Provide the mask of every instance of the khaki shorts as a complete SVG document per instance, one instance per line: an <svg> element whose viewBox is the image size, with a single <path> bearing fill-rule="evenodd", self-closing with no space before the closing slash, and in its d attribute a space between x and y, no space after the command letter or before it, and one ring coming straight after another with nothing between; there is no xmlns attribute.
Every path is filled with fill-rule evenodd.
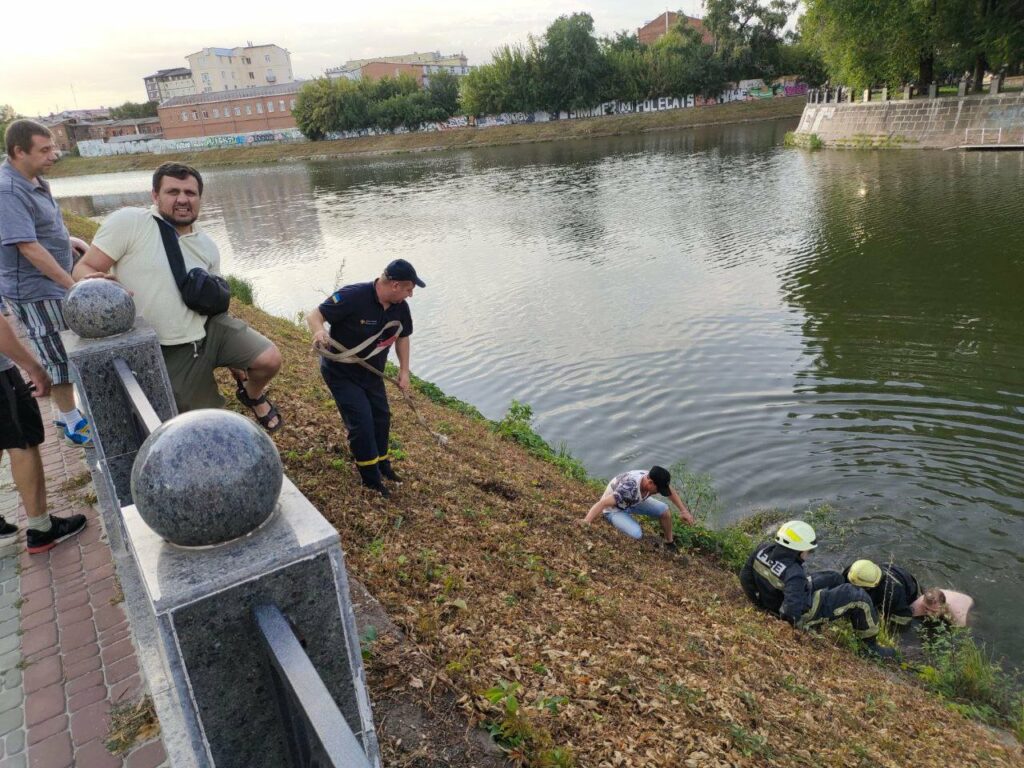
<svg viewBox="0 0 1024 768"><path fill-rule="evenodd" d="M244 322L225 313L210 318L206 324L206 337L194 343L161 347L179 413L201 408L220 408L224 403L213 375L214 368L224 367L248 369L258 356L272 346L272 342L251 328Z"/></svg>

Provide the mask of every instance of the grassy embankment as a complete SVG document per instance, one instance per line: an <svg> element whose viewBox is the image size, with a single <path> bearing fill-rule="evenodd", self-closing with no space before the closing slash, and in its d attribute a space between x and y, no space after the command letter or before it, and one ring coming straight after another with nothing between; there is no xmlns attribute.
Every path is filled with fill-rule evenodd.
<svg viewBox="0 0 1024 768"><path fill-rule="evenodd" d="M47 176L55 177L149 169L157 162L173 160L194 164L205 170L212 167L348 157L504 145L632 134L713 124L721 124L800 116L805 102L800 96L678 110L478 129L468 128L436 133L414 133L333 141L262 145L250 147L198 151L160 155L127 155L102 158L65 157L54 166Z"/></svg>
<svg viewBox="0 0 1024 768"><path fill-rule="evenodd" d="M599 492L576 461L545 444L528 426L528 408L515 408L497 425L426 382L417 382L419 407L433 429L451 438L443 450L417 423L394 392L393 456L405 482L387 503L362 491L347 455L343 430L331 397L321 382L306 330L239 302L232 311L279 344L286 363L270 394L285 414L286 426L274 436L290 477L340 532L351 573L368 587L412 642L367 635L364 650L372 699L413 700L428 710L442 691L454 693L468 719L488 728L519 764L538 766L1007 766L1020 764L1021 752L912 681L855 656L829 639L797 631L750 608L724 560L733 562L751 541L737 529L717 535L703 530L687 537L696 547L689 558L665 556L649 542L633 543L602 524L582 528L577 522ZM392 736L399 713L390 718L377 710L386 764L440 765ZM683 492L698 511L712 500L705 484L685 482Z"/></svg>

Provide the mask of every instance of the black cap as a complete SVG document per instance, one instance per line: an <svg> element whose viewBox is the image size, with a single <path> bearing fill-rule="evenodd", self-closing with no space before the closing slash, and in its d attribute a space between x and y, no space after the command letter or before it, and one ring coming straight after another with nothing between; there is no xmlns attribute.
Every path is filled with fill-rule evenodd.
<svg viewBox="0 0 1024 768"><path fill-rule="evenodd" d="M397 259L389 263L385 270L385 275L388 279L398 281L412 281L419 287L425 287L425 283L418 277L415 269L409 262L403 259Z"/></svg>
<svg viewBox="0 0 1024 768"><path fill-rule="evenodd" d="M668 470L658 465L652 467L648 474L650 478L655 484L660 495L667 496L670 494L670 484L671 476Z"/></svg>

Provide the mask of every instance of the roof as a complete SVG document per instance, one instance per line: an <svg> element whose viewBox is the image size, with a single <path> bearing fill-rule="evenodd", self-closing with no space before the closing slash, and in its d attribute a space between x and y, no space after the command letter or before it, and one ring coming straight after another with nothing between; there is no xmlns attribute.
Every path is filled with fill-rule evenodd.
<svg viewBox="0 0 1024 768"><path fill-rule="evenodd" d="M189 68L181 67L172 68L159 70L155 73L143 79L183 76L191 77L191 71Z"/></svg>
<svg viewBox="0 0 1024 768"><path fill-rule="evenodd" d="M130 118L115 120L110 124L114 126L137 125L156 123L159 123L159 117L148 117L146 118Z"/></svg>
<svg viewBox="0 0 1024 768"><path fill-rule="evenodd" d="M218 91L173 97L159 104L160 109L171 107L248 99L297 93L306 81L300 80L276 85Z"/></svg>

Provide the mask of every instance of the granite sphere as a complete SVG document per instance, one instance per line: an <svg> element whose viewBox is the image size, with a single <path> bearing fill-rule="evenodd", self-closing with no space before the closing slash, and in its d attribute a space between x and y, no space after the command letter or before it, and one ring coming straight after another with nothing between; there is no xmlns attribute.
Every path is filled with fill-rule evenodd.
<svg viewBox="0 0 1024 768"><path fill-rule="evenodd" d="M249 420L233 412L215 409L203 409L185 413L167 421L151 433L139 450L131 474L132 496L140 515L149 526L169 542L183 546L200 546L218 544L244 535L255 529L273 513L282 487L283 469L277 449L267 434Z"/></svg>
<svg viewBox="0 0 1024 768"><path fill-rule="evenodd" d="M64 300L63 311L65 320L69 328L83 338L101 338L127 332L133 327L136 313L135 304L130 293L120 284L112 280L93 278L76 283L70 290Z"/></svg>

